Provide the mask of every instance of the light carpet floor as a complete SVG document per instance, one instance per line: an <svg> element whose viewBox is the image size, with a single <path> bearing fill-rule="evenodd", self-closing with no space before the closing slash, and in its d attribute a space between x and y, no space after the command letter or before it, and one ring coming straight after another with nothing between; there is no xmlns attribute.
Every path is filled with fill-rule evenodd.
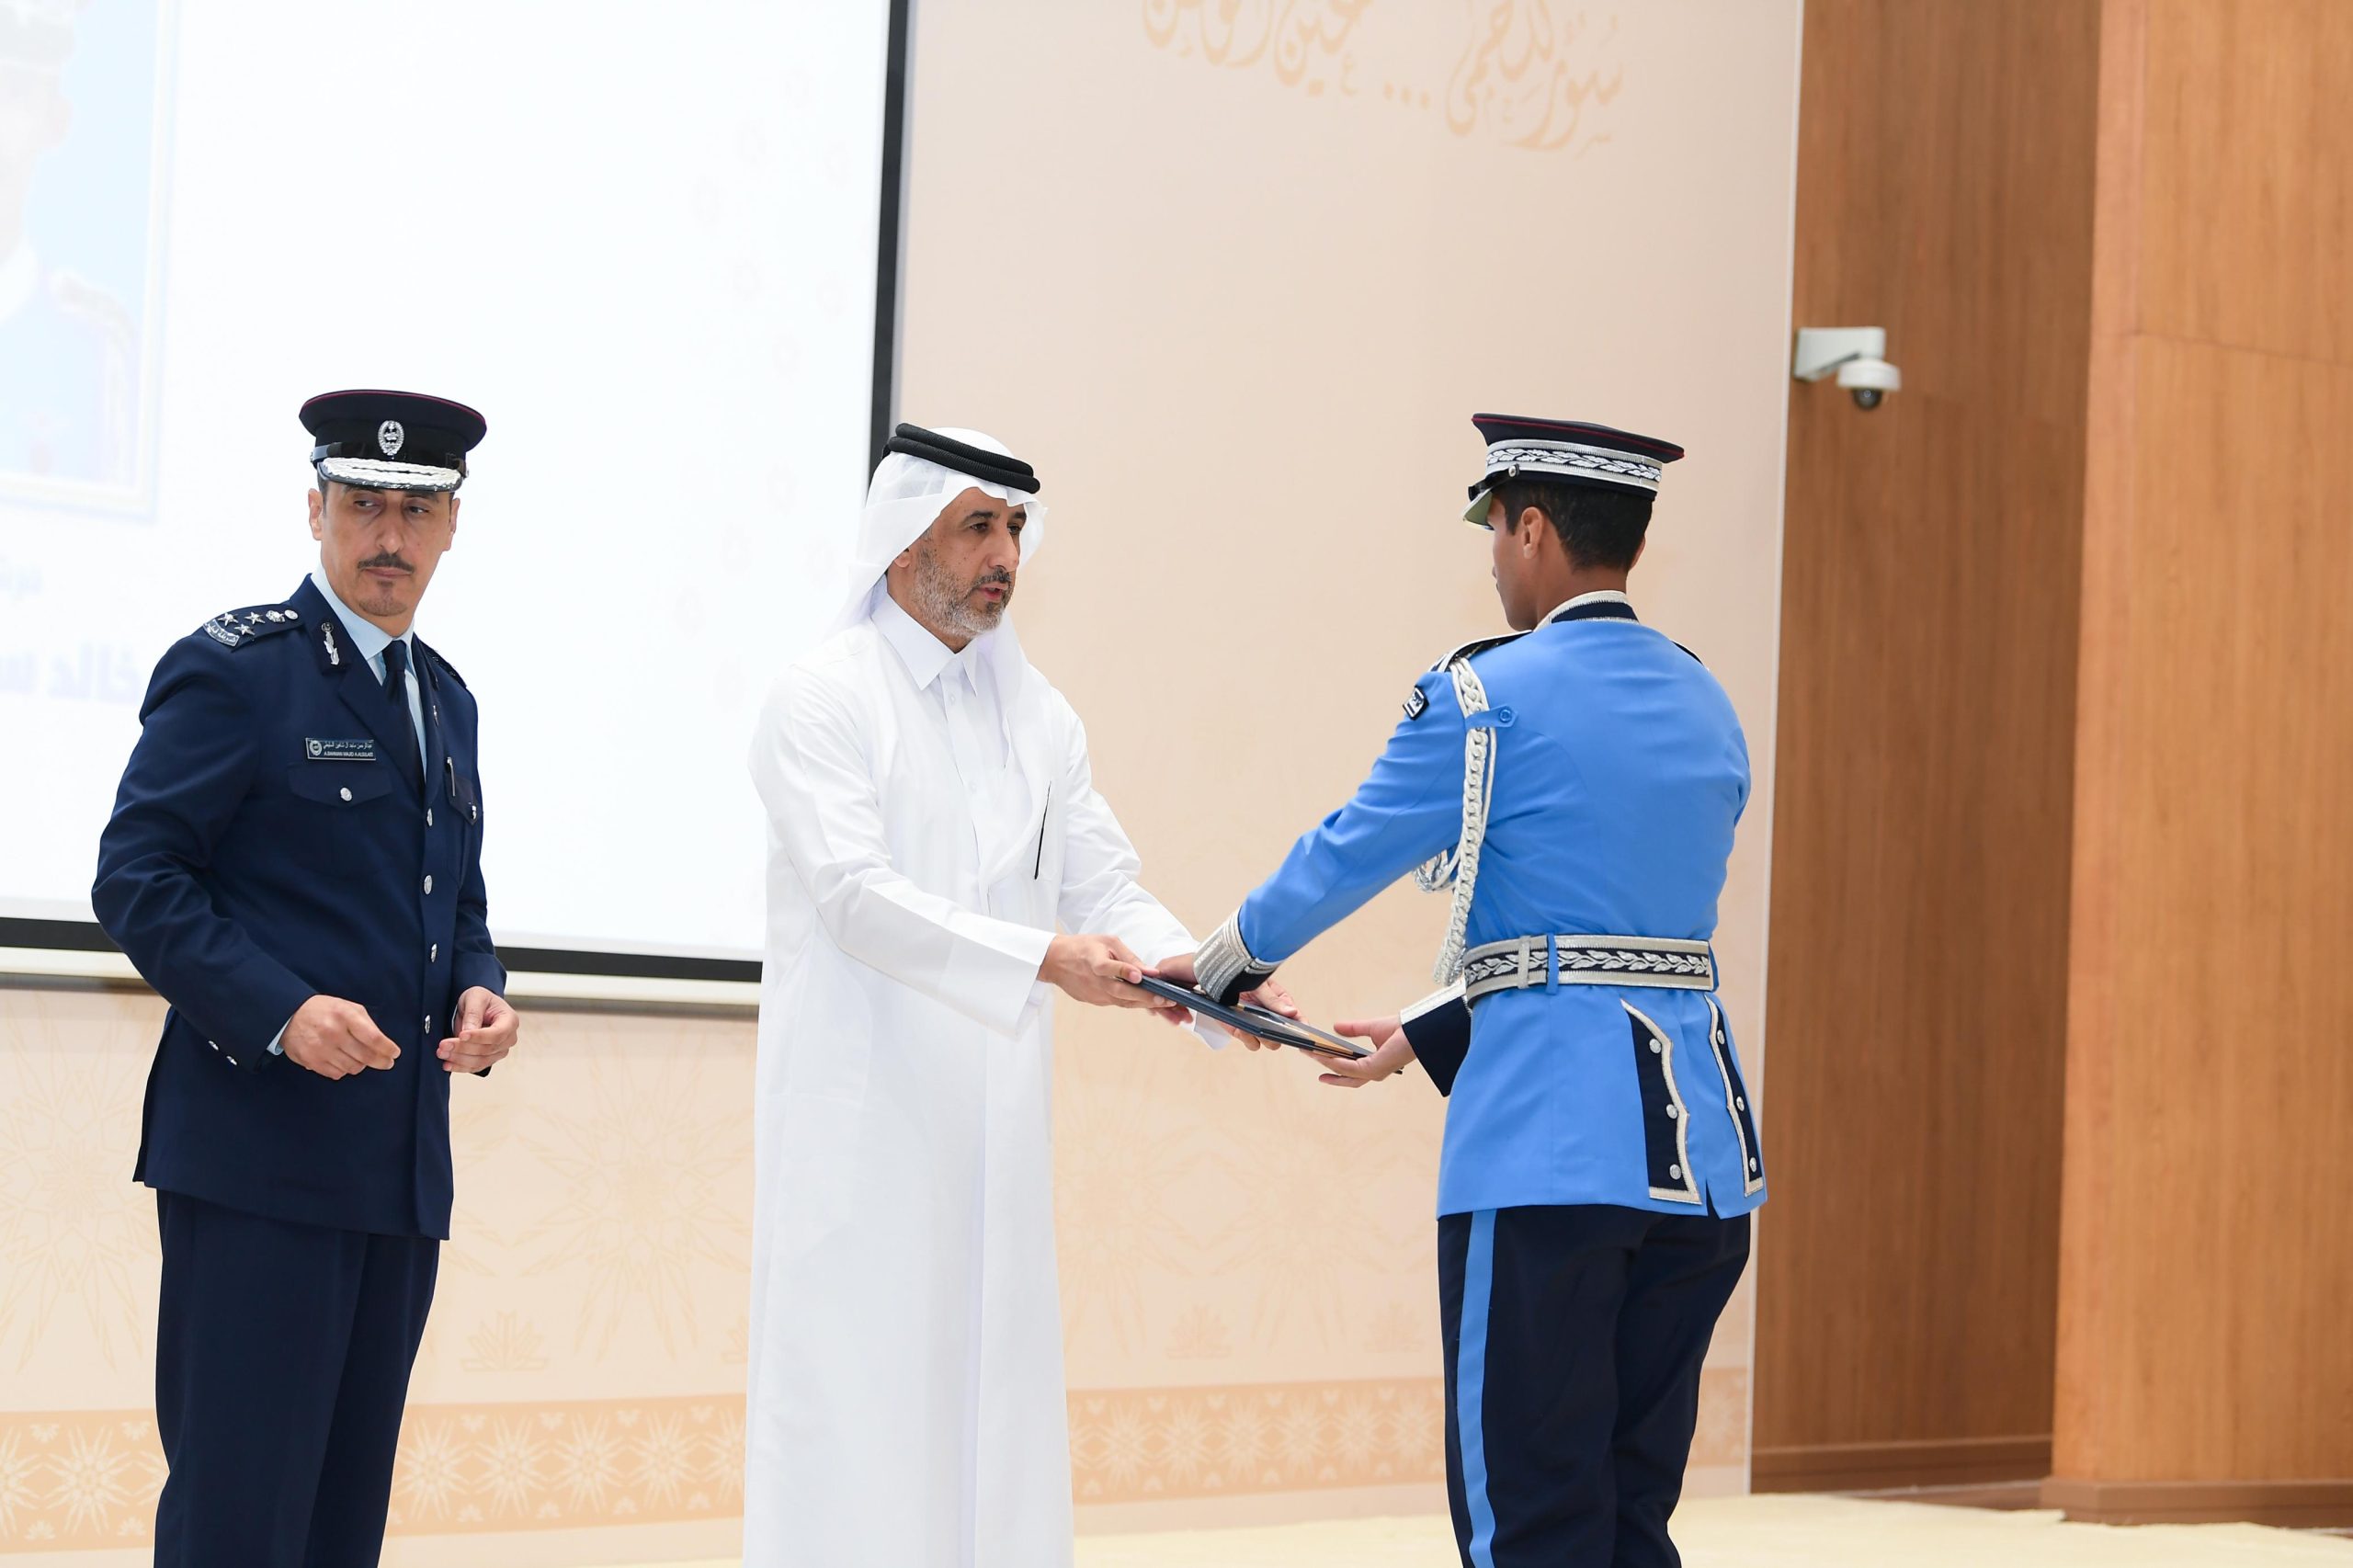
<svg viewBox="0 0 2353 1568"><path fill-rule="evenodd" d="M2353 1568L2353 1540L2239 1525L2117 1528L2065 1523L2053 1512L2004 1512L1830 1497L1775 1495L1693 1500L1678 1510L1673 1530L1689 1568ZM1078 1568L1451 1568L1457 1562L1449 1527L1444 1517L1396 1517L1252 1528L1079 1538ZM737 1568L732 1562L686 1565L679 1568Z"/></svg>

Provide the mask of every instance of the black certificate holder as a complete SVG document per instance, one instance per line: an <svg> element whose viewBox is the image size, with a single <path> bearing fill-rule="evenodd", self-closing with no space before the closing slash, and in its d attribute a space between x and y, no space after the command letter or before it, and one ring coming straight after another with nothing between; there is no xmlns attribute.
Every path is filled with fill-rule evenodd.
<svg viewBox="0 0 2353 1568"><path fill-rule="evenodd" d="M1349 1040L1251 1004L1230 1007L1187 985L1147 974L1138 984L1146 991L1176 1002L1213 1022L1271 1042L1322 1055L1357 1061L1371 1052Z"/></svg>

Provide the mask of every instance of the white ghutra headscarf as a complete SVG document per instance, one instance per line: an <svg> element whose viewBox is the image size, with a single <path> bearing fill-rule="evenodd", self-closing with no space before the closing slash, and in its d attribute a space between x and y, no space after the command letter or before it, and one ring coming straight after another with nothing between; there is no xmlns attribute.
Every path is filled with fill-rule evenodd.
<svg viewBox="0 0 2353 1568"><path fill-rule="evenodd" d="M928 530L950 502L966 489L975 488L1008 505L1027 508L1027 523L1020 540L1020 560L1026 568L1042 540L1045 509L1032 492L961 472L929 458L903 451L888 451L874 473L862 514L857 544L837 611L822 631L825 637L863 620L876 607L889 565ZM1011 459L1008 449L988 435L969 429L947 428L935 433L969 447ZM1001 621L998 631L1010 630Z"/></svg>

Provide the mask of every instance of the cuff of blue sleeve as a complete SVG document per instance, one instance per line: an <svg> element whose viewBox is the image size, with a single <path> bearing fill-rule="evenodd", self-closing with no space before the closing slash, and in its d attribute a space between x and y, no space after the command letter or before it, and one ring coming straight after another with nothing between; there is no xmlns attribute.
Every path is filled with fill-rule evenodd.
<svg viewBox="0 0 2353 1568"><path fill-rule="evenodd" d="M1449 1095L1465 1056L1471 1040L1472 1017L1470 1006L1462 998L1462 983L1459 982L1400 1011L1401 1027L1416 1058L1442 1095Z"/></svg>
<svg viewBox="0 0 2353 1568"><path fill-rule="evenodd" d="M1196 989L1224 1005L1233 1006L1244 994L1256 988L1274 973L1278 965L1259 962L1242 939L1237 909L1202 944L1195 959Z"/></svg>

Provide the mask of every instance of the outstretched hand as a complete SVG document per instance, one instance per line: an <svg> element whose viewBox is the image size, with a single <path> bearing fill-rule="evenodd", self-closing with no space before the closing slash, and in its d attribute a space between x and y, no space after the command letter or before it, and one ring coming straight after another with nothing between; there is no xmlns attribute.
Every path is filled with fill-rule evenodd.
<svg viewBox="0 0 2353 1568"><path fill-rule="evenodd" d="M1256 989L1244 994L1239 1000L1245 1005L1254 1005L1289 1018L1301 1018L1302 1010L1286 988L1270 978ZM1249 1049L1273 1051L1287 1049L1282 1043L1245 1032L1238 1032L1235 1037Z"/></svg>
<svg viewBox="0 0 2353 1568"><path fill-rule="evenodd" d="M1260 1006L1289 1018L1302 1017L1301 1008L1286 988L1270 978L1256 989L1241 995L1240 1003ZM1162 960L1150 971L1157 977L1197 988L1199 983L1194 954L1187 954ZM1280 1049L1279 1043L1220 1024L1218 1028L1253 1051Z"/></svg>
<svg viewBox="0 0 2353 1568"><path fill-rule="evenodd" d="M1052 937L1039 976L1079 1001L1097 1006L1152 1009L1183 1016L1186 1010L1172 1001L1138 988L1146 971L1139 957L1118 937L1099 934L1059 935Z"/></svg>
<svg viewBox="0 0 2353 1568"><path fill-rule="evenodd" d="M1382 1019L1341 1021L1335 1026L1335 1032L1343 1036L1366 1040L1376 1047L1371 1054L1357 1061L1325 1058L1326 1070L1318 1076L1322 1084L1354 1089L1387 1078L1415 1061L1414 1051L1398 1017L1392 1016Z"/></svg>

